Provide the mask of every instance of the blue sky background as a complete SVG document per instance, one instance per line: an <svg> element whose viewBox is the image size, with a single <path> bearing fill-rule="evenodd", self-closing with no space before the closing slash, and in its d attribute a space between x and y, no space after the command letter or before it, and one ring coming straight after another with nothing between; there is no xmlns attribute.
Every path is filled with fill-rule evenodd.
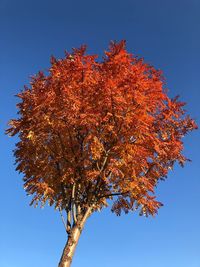
<svg viewBox="0 0 200 267"><path fill-rule="evenodd" d="M16 116L16 99L14 95L22 89L24 84L28 84L30 75L35 74L39 70L49 68L49 56L63 57L65 49L70 51L72 47L77 47L84 43L88 45L88 53L102 54L111 40L127 39L127 50L141 57L145 57L145 61L164 71L170 96L181 95L181 100L188 102L187 110L199 125L200 103L200 0L142 0L138 1L132 0L103 0L99 1L91 0L78 1L60 0L55 1L49 0L0 0L0 118L1 184L0 202L1 206L0 233L0 267L53 267L57 266L66 238L59 214L52 209L47 207L41 210L29 206L30 199L25 195L22 186L21 175L14 171L12 151L17 138L9 138L4 135L7 121ZM185 138L185 155L193 160L182 169L177 166L165 182L160 183L157 190L158 199L165 204L155 218L146 218L133 214L116 217L107 209L93 215L88 221L81 237L72 266L77 267L175 267L200 267L200 158L199 154L200 144L200 132L196 131Z"/></svg>

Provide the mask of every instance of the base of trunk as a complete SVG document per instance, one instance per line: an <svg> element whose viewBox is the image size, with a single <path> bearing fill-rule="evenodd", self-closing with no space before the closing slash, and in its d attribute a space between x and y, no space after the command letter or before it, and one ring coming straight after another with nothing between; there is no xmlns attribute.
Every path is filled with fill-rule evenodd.
<svg viewBox="0 0 200 267"><path fill-rule="evenodd" d="M58 267L70 267L71 265L72 259L81 234L82 230L87 219L90 215L91 213L91 209L88 209L80 222L77 222L76 224L71 230L70 234L68 235L68 239L63 251Z"/></svg>
<svg viewBox="0 0 200 267"><path fill-rule="evenodd" d="M71 233L68 237L68 239L63 251L62 258L61 256L60 262L58 266L59 267L69 267L71 264L72 260L75 250L76 247L78 243L79 238L81 233L81 229L77 228L79 227L74 227L71 232Z"/></svg>

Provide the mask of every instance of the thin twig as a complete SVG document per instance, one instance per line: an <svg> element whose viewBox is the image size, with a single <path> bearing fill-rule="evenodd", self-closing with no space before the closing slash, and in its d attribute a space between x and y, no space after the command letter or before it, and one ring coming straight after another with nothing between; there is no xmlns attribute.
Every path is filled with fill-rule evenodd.
<svg viewBox="0 0 200 267"><path fill-rule="evenodd" d="M122 195L120 196L128 194L130 192L128 191L124 192L121 192L113 193L105 195L99 196L99 198L98 199L111 197L112 196L118 196Z"/></svg>
<svg viewBox="0 0 200 267"><path fill-rule="evenodd" d="M64 226L67 233L68 233L67 228L67 226L63 215L62 212L61 208L59 206L59 212L61 216L62 222Z"/></svg>

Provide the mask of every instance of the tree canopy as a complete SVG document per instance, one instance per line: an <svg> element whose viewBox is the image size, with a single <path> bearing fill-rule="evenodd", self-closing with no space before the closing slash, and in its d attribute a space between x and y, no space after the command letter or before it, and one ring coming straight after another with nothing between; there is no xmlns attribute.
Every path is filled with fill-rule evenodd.
<svg viewBox="0 0 200 267"><path fill-rule="evenodd" d="M83 217L89 207L94 211L107 205L108 200L112 201L111 208L118 216L122 210L126 213L138 209L143 215L154 215L162 204L155 199L154 191L158 181L165 178L177 161L182 167L187 158L182 154L183 148L182 138L190 131L197 128L196 124L189 116L185 115L184 103L179 101L178 96L171 100L168 96L162 72L147 64L141 59L127 52L124 40L118 43L112 42L100 63L96 55L87 55L85 45L78 49L73 49L73 53L67 53L63 59L51 58L51 65L47 73L41 71L31 79L30 85L17 95L21 99L18 105L19 117L10 121L11 126L6 132L12 136L18 133L19 141L16 145L15 156L18 170L24 174L24 187L27 193L33 196L32 203L36 205L40 202L42 206L47 202L55 207L66 211L68 215L67 229L69 233L72 226L78 219Z"/></svg>

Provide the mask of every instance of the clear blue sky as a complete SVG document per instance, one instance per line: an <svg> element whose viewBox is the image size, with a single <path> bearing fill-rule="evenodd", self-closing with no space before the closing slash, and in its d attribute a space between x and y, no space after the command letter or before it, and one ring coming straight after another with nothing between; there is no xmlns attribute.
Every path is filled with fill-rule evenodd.
<svg viewBox="0 0 200 267"><path fill-rule="evenodd" d="M83 43L88 45L88 52L102 54L103 50L107 48L110 40L117 40L126 39L128 50L139 56L144 57L146 61L158 68L163 70L171 96L181 94L181 100L188 102L187 109L191 116L196 119L199 125L200 103L200 0L142 0L138 1L132 0L97 0L56 0L0 0L0 109L1 191L0 198L1 208L0 231L0 267L53 267L57 266L66 238L64 229L58 214L53 209L47 208L41 210L27 206L30 200L25 194L22 188L22 176L14 171L12 150L17 139L9 139L4 133L7 121L17 115L15 105L17 100L14 96L23 86L29 82L29 76L49 66L49 60L51 53L60 58L64 56L64 51L78 46ZM160 183L157 190L158 199L165 204L156 217L147 219L136 214L125 215L118 217L110 213L109 209L95 214L88 220L79 243L72 266L80 267L200 267L200 154L200 131L196 131L185 138L185 153L193 162L186 164L185 168L176 167L165 182Z"/></svg>

